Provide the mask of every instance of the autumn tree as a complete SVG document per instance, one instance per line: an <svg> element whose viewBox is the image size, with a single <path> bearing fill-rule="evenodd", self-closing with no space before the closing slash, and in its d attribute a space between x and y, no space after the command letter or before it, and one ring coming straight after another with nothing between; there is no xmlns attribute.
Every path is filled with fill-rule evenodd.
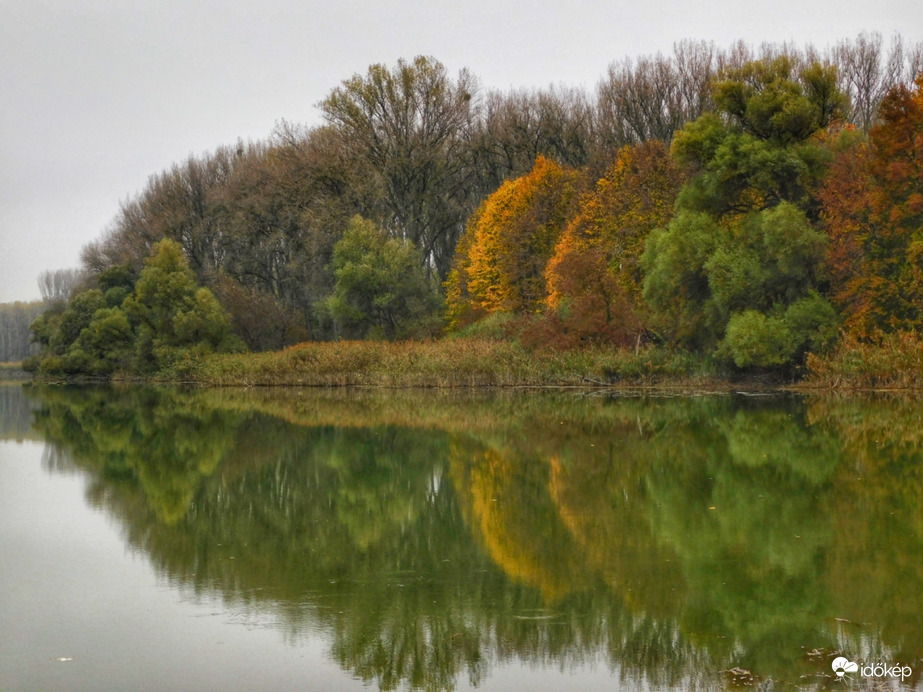
<svg viewBox="0 0 923 692"><path fill-rule="evenodd" d="M836 332L836 313L820 293L822 282L819 273L827 239L815 226L818 205L812 193L825 169L828 153L815 136L841 116L844 103L833 68L815 64L795 72L791 59L784 57L748 63L739 69L726 71L712 89L718 113L707 114L687 126L674 138L672 152L693 176L680 192L676 215L667 227L651 234L642 262L647 273L643 293L664 333L679 344L717 352L742 367L783 366L798 359L806 350L823 348ZM782 335L771 348L763 348L766 334Z"/></svg>
<svg viewBox="0 0 923 692"><path fill-rule="evenodd" d="M884 332L920 329L923 324L923 152L923 77L921 73L913 90L901 85L892 89L880 103L880 123L870 131L868 146L861 139L840 153L821 189L824 218L832 247L829 260L835 288L834 296L845 315L847 326L859 337L869 337Z"/></svg>
<svg viewBox="0 0 923 692"><path fill-rule="evenodd" d="M452 326L460 326L484 315L497 312L520 313L535 313L543 308L547 292L544 274L546 265L572 212L579 182L577 172L540 156L529 174L507 182L485 200L470 220L456 256L455 263L446 283L449 320Z"/></svg>
<svg viewBox="0 0 923 692"><path fill-rule="evenodd" d="M595 187L581 198L576 216L569 224L558 242L546 269L548 304L561 320L562 327L584 340L602 339L626 342L639 333L644 309L641 294L642 277L638 263L648 234L653 228L665 225L670 220L681 177L664 144L655 140L640 145L622 148L616 161Z"/></svg>
<svg viewBox="0 0 923 692"><path fill-rule="evenodd" d="M853 129L848 129L836 136L832 144L834 155L827 172L817 190L820 212L821 225L828 238L824 270L830 285L829 294L831 300L843 316L845 328L853 332L866 332L863 315L868 313L867 297L860 287L863 270L865 239L871 234L871 180L870 165L871 151L866 134Z"/></svg>
<svg viewBox="0 0 923 692"><path fill-rule="evenodd" d="M91 279L112 266L127 266L137 275L155 243L167 237L181 244L199 283L210 287L231 315L235 330L254 349L277 348L310 338L323 339L333 335L314 307L333 290L333 277L329 270L333 247L353 214L376 210L377 189L366 182L373 176L360 162L350 160L331 128L303 128L280 122L269 143L241 143L190 159L152 178L137 197L126 202L104 236L84 249L83 264Z"/></svg>
<svg viewBox="0 0 923 692"><path fill-rule="evenodd" d="M221 194L225 211L225 255L220 272L213 284L215 293L230 312L235 329L253 349L268 349L310 339L319 340L333 337L327 322L315 306L333 291L334 277L329 269L335 245L352 215L374 208L376 194L367 182L372 175L358 162L350 162L331 128L302 128L283 122L276 127L268 148L262 155L245 155Z"/></svg>
<svg viewBox="0 0 923 692"><path fill-rule="evenodd" d="M913 90L901 85L892 90L882 102L879 110L880 124L870 132L873 151L871 163L872 181L872 222L875 233L866 238L865 249L868 265L866 274L878 308L870 317L878 326L886 326L891 329L919 329L923 324L923 73L920 73Z"/></svg>

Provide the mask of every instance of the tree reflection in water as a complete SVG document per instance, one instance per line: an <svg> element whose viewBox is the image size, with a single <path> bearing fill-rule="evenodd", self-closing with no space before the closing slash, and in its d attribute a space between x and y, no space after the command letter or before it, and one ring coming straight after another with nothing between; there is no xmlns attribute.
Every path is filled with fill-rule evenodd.
<svg viewBox="0 0 923 692"><path fill-rule="evenodd" d="M452 689L462 675L477 685L495 664L514 661L576 667L602 662L627 680L681 687L719 678L719 671L740 667L763 679L800 681L802 675L816 675L836 652L919 665L923 649L923 539L922 406L914 402L729 397L608 399L572 394L502 393L176 390L176 389L35 389L35 428L93 479L89 499L118 518L127 539L179 588L220 593L226 601L275 613L292 639L308 631L326 632L334 658L347 670L384 688Z"/></svg>

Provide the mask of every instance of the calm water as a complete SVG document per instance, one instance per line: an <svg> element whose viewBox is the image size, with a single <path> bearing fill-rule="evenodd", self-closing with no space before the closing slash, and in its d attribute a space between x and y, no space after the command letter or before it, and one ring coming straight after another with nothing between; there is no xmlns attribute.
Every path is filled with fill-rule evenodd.
<svg viewBox="0 0 923 692"><path fill-rule="evenodd" d="M610 398L584 393L479 393L105 389L0 387L0 690L331 690L390 689L578 690L731 688L753 682L766 688L843 688L830 667L834 658L912 667L906 686L918 685L923 671L923 403L909 401L804 399L789 397ZM848 674L845 687L870 686L860 672Z"/></svg>

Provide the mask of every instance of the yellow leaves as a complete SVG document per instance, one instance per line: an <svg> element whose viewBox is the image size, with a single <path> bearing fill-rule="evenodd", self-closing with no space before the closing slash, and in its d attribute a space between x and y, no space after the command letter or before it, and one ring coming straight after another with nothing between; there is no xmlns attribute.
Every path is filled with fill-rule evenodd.
<svg viewBox="0 0 923 692"><path fill-rule="evenodd" d="M487 198L469 222L463 244L456 256L453 272L447 285L449 322L457 322L466 309L485 314L501 311L526 313L538 311L544 303L546 291L544 276L545 266L570 215L577 181L577 173L540 156L529 174L504 183L497 191Z"/></svg>

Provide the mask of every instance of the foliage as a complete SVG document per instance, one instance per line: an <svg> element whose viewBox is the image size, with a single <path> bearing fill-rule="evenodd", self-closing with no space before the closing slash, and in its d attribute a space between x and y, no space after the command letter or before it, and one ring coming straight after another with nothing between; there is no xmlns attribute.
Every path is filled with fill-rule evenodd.
<svg viewBox="0 0 923 692"><path fill-rule="evenodd" d="M33 323L32 331L44 350L31 366L46 375L70 374L109 376L117 372L151 373L192 355L240 349L240 343L231 331L229 318L208 288L199 287L179 244L167 239L155 245L135 283L128 268L110 268L99 275L99 287L76 294L62 313L52 309Z"/></svg>
<svg viewBox="0 0 923 692"><path fill-rule="evenodd" d="M863 294L856 288L863 271L863 240L870 232L870 219L869 168L870 150L866 135L847 128L834 138L833 147L835 154L827 173L816 192L820 207L821 225L828 239L823 270L830 285L830 299L844 317L844 327L852 332L857 329L858 316L866 312Z"/></svg>
<svg viewBox="0 0 923 692"><path fill-rule="evenodd" d="M732 358L739 366L776 367L796 361L809 345L827 344L834 314L818 291L822 285L820 270L827 238L814 227L815 205L812 193L824 170L827 153L816 133L839 117L844 99L836 87L834 70L814 64L796 72L790 60L784 57L756 62L726 72L713 88L716 105L725 118L709 113L683 129L674 140L673 151L678 160L694 173L677 200L677 215L666 228L652 233L642 262L647 272L643 294L653 309L656 321L670 339L687 346L710 350L726 339L719 353ZM770 342L756 343L771 334L790 306L811 295L812 319L798 319L799 325L814 324L814 330L774 334Z"/></svg>
<svg viewBox="0 0 923 692"><path fill-rule="evenodd" d="M411 335L426 327L426 320L432 316L436 306L435 288L431 284L423 267L421 253L411 242L388 237L371 222L356 215L334 249L332 267L336 282L333 295L326 300L325 306L339 326L341 335L351 338L364 337L395 339Z"/></svg>
<svg viewBox="0 0 923 692"><path fill-rule="evenodd" d="M419 56L412 61L399 60L393 70L382 64L371 65L366 75L355 75L333 90L319 107L339 135L342 146L354 156L365 161L373 173L388 214L383 225L396 236L408 238L443 278L448 269L455 243L463 225L467 209L461 170L466 162L463 147L463 138L472 110L476 80L464 69L453 81L443 64L429 57Z"/></svg>
<svg viewBox="0 0 923 692"><path fill-rule="evenodd" d="M778 367L803 358L807 351L823 352L833 344L837 335L838 317L831 304L816 293L811 294L790 304L784 313L767 314L754 309L734 313L729 320L725 336L717 353L732 360L737 367Z"/></svg>
<svg viewBox="0 0 923 692"><path fill-rule="evenodd" d="M834 299L844 314L847 328L859 338L874 338L881 333L919 329L923 324L923 275L920 268L923 257L923 166L919 161L923 153L923 77L922 73L914 90L899 85L884 97L879 110L881 121L870 131L868 140L853 138L846 141L821 189L822 213L831 244L828 260Z"/></svg>
<svg viewBox="0 0 923 692"><path fill-rule="evenodd" d="M628 343L642 325L641 273L638 262L646 238L651 229L669 222L680 181L680 175L663 143L652 141L636 146L623 148L614 163L593 189L581 198L576 216L568 225L558 242L545 270L549 307L557 313L563 329L580 339Z"/></svg>
<svg viewBox="0 0 923 692"><path fill-rule="evenodd" d="M739 41L724 50L704 41L682 41L670 52L613 62L594 92L568 86L484 92L466 69L453 75L432 56L374 65L335 86L318 106L326 122L317 128L281 121L265 141L239 142L179 162L150 177L141 193L126 202L98 240L85 247L81 271L45 272L41 290L58 301L74 290L96 287L104 271L121 266L136 280L154 244L166 237L180 243L199 284L209 288L230 316L235 333L254 351L280 348L303 341L337 339L339 328L324 306L334 292L333 249L354 215L369 219L395 239L409 239L424 256L426 270L445 283L453 326L463 326L491 311L468 295L467 263L452 260L471 251L479 207L503 185L529 174L539 156L579 171L589 181L606 176L622 147L676 139L675 153L696 176L684 190L683 211L706 211L715 218L786 200L800 207L814 224L818 212L813 195L823 158L817 135L798 141L838 113L864 131L877 122L880 101L893 86L908 85L923 65L923 48L893 39L888 50L879 34L864 35L821 52L811 46L763 45L756 50ZM615 322L639 326L636 299L621 300L612 281L599 281L602 295L591 296L589 277L599 278L612 260L611 248L591 247L560 264L563 274L569 265L577 297L557 302L547 329L563 342L576 343L589 334L610 333ZM544 274L547 248L538 248L534 257L520 258L524 275ZM504 289L502 299L527 304L545 297L538 278L519 297ZM125 296L103 290L106 306L117 307ZM698 340L714 344L722 333L720 326ZM865 305L863 294L850 289L848 301ZM530 305L525 312L543 311L544 305ZM844 293L834 281L833 297Z"/></svg>
<svg viewBox="0 0 923 692"><path fill-rule="evenodd" d="M462 326L467 312L476 316L502 311L514 313L533 313L542 309L546 295L544 269L570 216L578 182L578 173L540 156L529 174L505 183L484 202L469 222L464 240L459 246L452 271L446 283L448 312L450 327Z"/></svg>
<svg viewBox="0 0 923 692"><path fill-rule="evenodd" d="M278 348L310 337L324 338L330 335L314 308L332 289L333 279L328 270L333 246L350 216L362 208L361 198L368 195L364 169L356 163L347 164L328 128L304 132L284 122L278 126L272 142L224 147L202 157L189 159L152 178L138 197L125 203L106 235L84 249L83 264L93 278L110 269L123 266L136 278L155 243L167 237L181 244L198 282L211 288L231 315L235 331L253 348Z"/></svg>

